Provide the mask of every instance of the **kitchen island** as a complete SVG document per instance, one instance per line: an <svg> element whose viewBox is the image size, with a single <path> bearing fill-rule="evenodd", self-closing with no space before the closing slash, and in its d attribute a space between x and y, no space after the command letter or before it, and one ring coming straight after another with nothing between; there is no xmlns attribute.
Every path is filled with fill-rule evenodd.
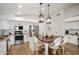
<svg viewBox="0 0 79 59"><path fill-rule="evenodd" d="M0 36L0 55L6 55L7 54L8 46L7 44L8 40L8 36Z"/></svg>

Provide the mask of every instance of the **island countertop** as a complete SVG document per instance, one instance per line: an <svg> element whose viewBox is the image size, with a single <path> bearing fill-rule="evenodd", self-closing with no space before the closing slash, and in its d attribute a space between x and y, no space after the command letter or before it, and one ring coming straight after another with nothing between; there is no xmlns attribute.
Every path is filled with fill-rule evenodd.
<svg viewBox="0 0 79 59"><path fill-rule="evenodd" d="M0 41L7 40L5 39L9 37L8 36L4 36L0 35Z"/></svg>

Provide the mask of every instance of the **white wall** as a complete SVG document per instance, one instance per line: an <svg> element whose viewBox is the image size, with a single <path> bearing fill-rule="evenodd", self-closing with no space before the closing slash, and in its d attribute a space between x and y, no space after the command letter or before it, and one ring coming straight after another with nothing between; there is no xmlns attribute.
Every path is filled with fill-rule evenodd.
<svg viewBox="0 0 79 59"><path fill-rule="evenodd" d="M64 11L62 10L56 13L60 13L59 17L58 15L57 17L55 13L55 16L52 17L54 17L52 21L52 30L54 34L60 35L64 35Z"/></svg>
<svg viewBox="0 0 79 59"><path fill-rule="evenodd" d="M77 6L75 6L66 10L65 11L65 18L71 18L73 16L79 15L79 5Z"/></svg>
<svg viewBox="0 0 79 59"><path fill-rule="evenodd" d="M0 28L1 30L3 26L2 25L2 20L0 20Z"/></svg>
<svg viewBox="0 0 79 59"><path fill-rule="evenodd" d="M47 33L47 27L46 23L39 23L39 34L41 34L46 35Z"/></svg>
<svg viewBox="0 0 79 59"><path fill-rule="evenodd" d="M65 21L65 27L66 25L65 29L79 29L79 21L78 21L79 19L78 15L79 17L79 5L77 6L76 6L72 8L65 10L64 14L65 12L65 19L66 23ZM73 18L74 17L76 18ZM77 21L76 22L76 20L77 20Z"/></svg>

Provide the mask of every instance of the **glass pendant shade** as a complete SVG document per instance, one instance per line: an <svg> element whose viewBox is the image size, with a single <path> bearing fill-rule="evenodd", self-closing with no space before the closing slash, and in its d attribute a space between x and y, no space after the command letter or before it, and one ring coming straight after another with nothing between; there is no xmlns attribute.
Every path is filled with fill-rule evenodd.
<svg viewBox="0 0 79 59"><path fill-rule="evenodd" d="M48 16L46 21L48 25L49 24L51 23L51 18L52 17Z"/></svg>
<svg viewBox="0 0 79 59"><path fill-rule="evenodd" d="M47 21L47 24L51 24L51 20L49 18Z"/></svg>
<svg viewBox="0 0 79 59"><path fill-rule="evenodd" d="M43 13L40 13L39 18L39 23L43 23L44 17L45 16L41 14Z"/></svg>
<svg viewBox="0 0 79 59"><path fill-rule="evenodd" d="M40 3L40 12L39 19L39 23L43 23L44 21L43 22L44 18L44 15L42 13L42 3Z"/></svg>
<svg viewBox="0 0 79 59"><path fill-rule="evenodd" d="M49 15L49 7L50 5L48 3L48 16L46 22L47 24L51 24L51 17Z"/></svg>

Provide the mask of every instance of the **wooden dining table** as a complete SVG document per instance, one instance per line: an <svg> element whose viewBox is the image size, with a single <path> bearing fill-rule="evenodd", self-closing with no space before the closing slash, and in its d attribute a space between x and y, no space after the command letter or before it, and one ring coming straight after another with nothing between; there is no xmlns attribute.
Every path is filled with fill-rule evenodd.
<svg viewBox="0 0 79 59"><path fill-rule="evenodd" d="M52 42L56 39L60 37L61 36L56 36L54 35L50 37L43 37L40 39L39 40L43 42L44 42L45 46L45 55L48 55L48 44Z"/></svg>

